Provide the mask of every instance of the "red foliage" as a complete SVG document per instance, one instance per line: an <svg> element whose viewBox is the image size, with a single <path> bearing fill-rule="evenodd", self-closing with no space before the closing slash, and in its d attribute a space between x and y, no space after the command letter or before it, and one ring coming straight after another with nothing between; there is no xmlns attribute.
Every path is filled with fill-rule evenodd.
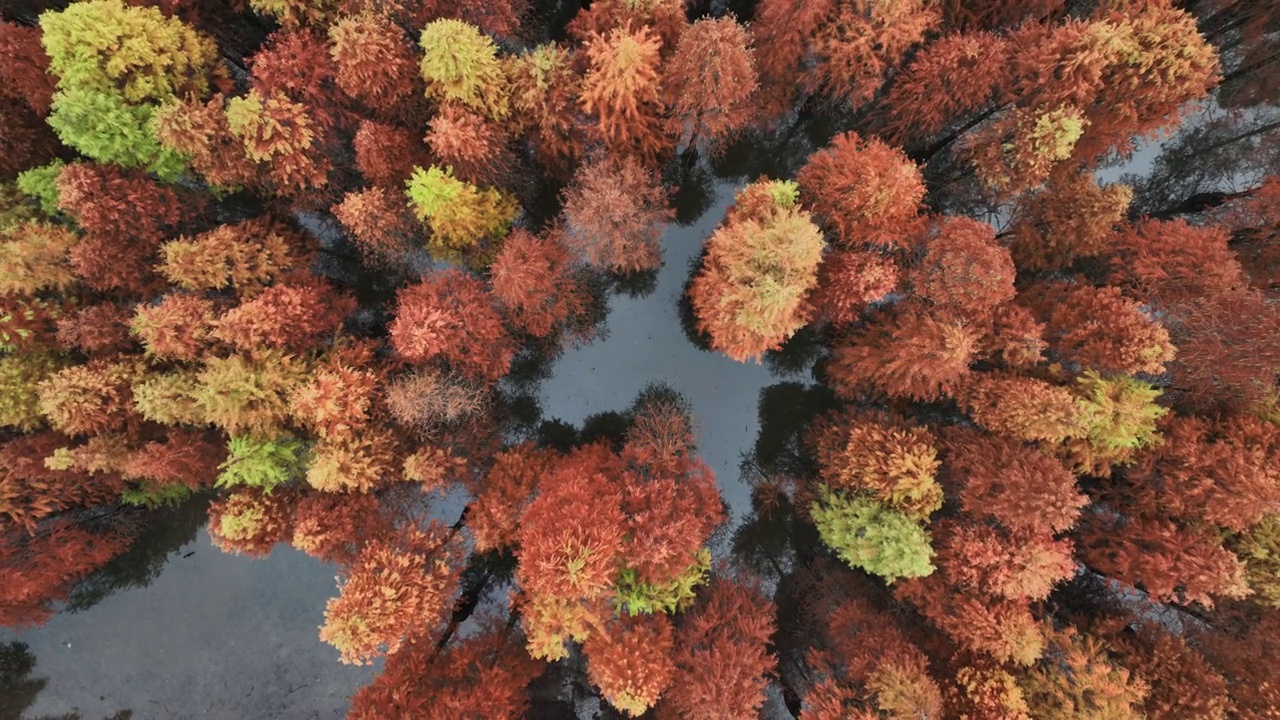
<svg viewBox="0 0 1280 720"><path fill-rule="evenodd" d="M338 70L324 41L310 31L302 29L284 29L271 34L249 61L252 87L264 97L271 97L279 94L306 106L308 116L320 127L327 131L349 126L354 117L345 109L344 97L337 85Z"/></svg>
<svg viewBox="0 0 1280 720"><path fill-rule="evenodd" d="M0 339L12 352L20 353L53 345L57 336L62 309L56 305L42 300L11 294L0 294Z"/></svg>
<svg viewBox="0 0 1280 720"><path fill-rule="evenodd" d="M829 146L812 154L796 176L801 192L801 200L828 225L845 246L863 244L908 247L917 228L918 212L926 191L919 169L899 150L886 145L878 139L863 140L856 133L848 132L835 137Z"/></svg>
<svg viewBox="0 0 1280 720"><path fill-rule="evenodd" d="M634 160L628 158L621 161L598 160L582 166L564 194L565 239L569 246L593 265L619 272L632 272L656 269L661 265L661 238L665 224L674 214L667 206L665 192L654 176Z"/></svg>
<svg viewBox="0 0 1280 720"><path fill-rule="evenodd" d="M996 243L994 228L986 223L963 217L944 217L938 221L934 232L924 244L926 255L908 276L918 296L963 318L983 317L996 306L1013 298L1015 269L1008 250Z"/></svg>
<svg viewBox="0 0 1280 720"><path fill-rule="evenodd" d="M397 313L389 328L392 346L397 354L411 362L419 363L442 360L469 377L491 381L506 375L515 352L514 342L506 330L489 294L481 282L457 270L434 272L421 282L401 289L397 294Z"/></svg>
<svg viewBox="0 0 1280 720"><path fill-rule="evenodd" d="M483 717L494 720L515 720L528 716L529 697L526 688L545 668L544 664L529 657L523 648L520 635L495 621L482 622L482 630L442 649L426 639L412 640L388 657L385 668L373 682L353 695L349 717L353 720L384 720L388 718L413 718L423 720L452 720Z"/></svg>
<svg viewBox="0 0 1280 720"><path fill-rule="evenodd" d="M1146 517L1114 518L1091 516L1081 522L1077 534L1081 561L1110 578L1144 589L1153 601L1186 604L1197 602L1212 608L1215 597L1241 598L1250 592L1245 580L1243 563L1223 546L1220 534L1209 529L1185 527L1167 519Z"/></svg>
<svg viewBox="0 0 1280 720"><path fill-rule="evenodd" d="M833 386L841 396L854 397L860 389L869 388L892 397L903 397L918 400L932 400L953 394L975 360L979 335L973 327L953 321L940 321L920 312L897 312L876 315L848 341L835 346L828 369Z"/></svg>
<svg viewBox="0 0 1280 720"><path fill-rule="evenodd" d="M290 271L306 268L311 259L307 240L283 225L264 217L229 225L222 225L193 239L183 238L166 243L162 248L163 261L158 270L174 284L186 289L197 290L234 288L243 296L249 296Z"/></svg>
<svg viewBox="0 0 1280 720"><path fill-rule="evenodd" d="M15 628L41 625L54 615L53 603L66 597L74 581L98 569L126 549L131 539L128 534L115 531L105 532L75 525L67 521L48 526L32 537L20 537L15 531L0 536L0 569L6 581L0 585L0 626Z"/></svg>
<svg viewBox="0 0 1280 720"><path fill-rule="evenodd" d="M1076 396L1066 387L1056 386L1036 378L998 373L983 373L974 377L961 392L960 404L976 423L994 434L1023 441L1056 444L1068 439L1085 437L1086 430Z"/></svg>
<svg viewBox="0 0 1280 720"><path fill-rule="evenodd" d="M589 445L559 460L540 480L538 494L521 515L516 535L518 541L516 578L523 590L534 597L598 599L612 592L627 528L622 508L622 490L617 480L621 473L620 461L604 445Z"/></svg>
<svg viewBox="0 0 1280 720"><path fill-rule="evenodd" d="M225 313L216 321L213 337L249 353L267 348L302 352L314 347L340 330L345 317L354 311L356 306L355 299L338 293L322 278L311 275L301 275L286 284L272 285L260 294Z"/></svg>
<svg viewBox="0 0 1280 720"><path fill-rule="evenodd" d="M90 507L116 502L126 485L116 473L86 473L70 470L56 470L46 466L45 459L69 444L67 438L50 432L23 435L0 445L0 531L6 531L13 526L20 526L29 533L36 532L38 521L51 515L78 507Z"/></svg>
<svg viewBox="0 0 1280 720"><path fill-rule="evenodd" d="M369 664L374 657L397 652L408 635L417 635L429 642L434 628L442 624L457 591L459 550L452 541L453 535L440 525L433 523L424 530L409 527L391 535L373 539L363 549L340 583L339 596L328 601L320 638L338 648L344 663Z"/></svg>
<svg viewBox="0 0 1280 720"><path fill-rule="evenodd" d="M756 118L758 108L751 102L759 82L750 48L750 38L743 27L731 16L717 19L703 18L685 28L681 34L675 52L663 67L662 90L669 110L668 133L684 142L703 142L719 148Z"/></svg>
<svg viewBox="0 0 1280 720"><path fill-rule="evenodd" d="M0 96L19 99L38 115L43 116L49 112L55 87L55 77L48 72L49 59L41 45L41 29L0 20Z"/></svg>
<svg viewBox="0 0 1280 720"><path fill-rule="evenodd" d="M700 461L693 461L680 477L644 477L634 472L624 475L622 486L622 507L627 516L626 526L629 538L624 565L636 571L639 579L658 585L671 582L688 570L715 528L725 519L720 497L712 471Z"/></svg>
<svg viewBox="0 0 1280 720"><path fill-rule="evenodd" d="M553 456L550 451L538 449L530 444L521 444L497 454L489 471L476 484L475 498L468 506L466 524L475 541L476 549L482 552L514 546L519 528L519 520L539 481L553 466Z"/></svg>
<svg viewBox="0 0 1280 720"><path fill-rule="evenodd" d="M1187 640L1155 623L1143 623L1135 633L1119 633L1112 636L1111 644L1125 666L1149 685L1150 690L1143 707L1148 718L1199 718L1205 720L1225 720L1233 708L1226 678L1206 660L1205 656L1188 644Z"/></svg>
<svg viewBox="0 0 1280 720"><path fill-rule="evenodd" d="M358 369L331 360L327 365L316 369L309 381L296 388L290 396L291 413L299 421L325 439L350 438L370 421L378 395L378 376L368 370Z"/></svg>
<svg viewBox="0 0 1280 720"><path fill-rule="evenodd" d="M1044 293L1031 296L1032 306L1047 324L1046 338L1052 351L1066 361L1078 364L1083 369L1093 369L1105 373L1148 373L1157 375L1164 372L1166 363L1174 358L1175 350L1163 325L1149 316L1138 302L1125 297L1117 287L1059 284L1043 286Z"/></svg>
<svg viewBox="0 0 1280 720"><path fill-rule="evenodd" d="M672 657L676 671L671 687L664 695L663 705L679 717L691 720L714 720L720 717L755 717L764 702L768 679L775 671L777 659L768 649L775 630L775 605L755 586L722 580L713 583L708 590L702 593L696 606L681 616L676 632Z"/></svg>
<svg viewBox="0 0 1280 720"><path fill-rule="evenodd" d="M1229 234L1225 229L1212 227L1194 227L1181 220L1168 221L1146 220L1136 225L1126 226L1114 239L1116 255L1113 261L1113 282L1136 291L1140 299L1162 302L1197 302L1203 298L1242 289L1247 282L1241 266L1228 246Z"/></svg>
<svg viewBox="0 0 1280 720"><path fill-rule="evenodd" d="M459 19L478 27L487 33L499 36L511 36L518 32L521 18L528 10L529 0L390 0L375 2L379 6L395 5L407 20L414 26L418 28L432 21L443 18ZM350 3L370 4L370 0L346 0Z"/></svg>
<svg viewBox="0 0 1280 720"><path fill-rule="evenodd" d="M581 42L587 42L593 34L603 35L614 29L623 27L638 28L644 27L652 30L660 37L664 56L676 47L677 39L688 25L683 0L646 0L642 3L629 0L597 0L578 12L569 23L567 30L572 37Z"/></svg>
<svg viewBox="0 0 1280 720"><path fill-rule="evenodd" d="M369 182L392 189L398 194L403 192L404 183L411 176L415 166L427 167L433 163L427 148L415 133L399 126L362 119L353 141L356 167Z"/></svg>
<svg viewBox="0 0 1280 720"><path fill-rule="evenodd" d="M1168 309L1169 322L1178 351L1172 367L1177 387L1186 388L1192 400L1201 405L1225 404L1229 406L1243 406L1271 396L1280 362L1280 307L1261 292L1251 289L1198 298Z"/></svg>
<svg viewBox="0 0 1280 720"><path fill-rule="evenodd" d="M174 428L168 429L163 442L152 441L133 451L124 460L121 467L122 477L133 480L146 480L161 486L181 485L194 490L212 486L220 466L227 454L225 443L217 436L204 431Z"/></svg>
<svg viewBox="0 0 1280 720"><path fill-rule="evenodd" d="M1127 185L1116 184L1101 186L1092 172L1072 170L1053 173L1043 187L1022 197L1016 205L1013 225L1010 229L1010 248L1018 268L1025 271L1066 270L1079 260L1099 256L1110 251L1115 241L1114 227L1124 221L1132 198L1132 190Z"/></svg>
<svg viewBox="0 0 1280 720"><path fill-rule="evenodd" d="M425 141L437 159L437 164L450 166L459 179L478 185L496 185L506 178L515 162L514 157L508 148L509 139L501 127L472 112L449 105L444 107L429 123Z"/></svg>
<svg viewBox="0 0 1280 720"><path fill-rule="evenodd" d="M1148 513L1183 519L1197 519L1240 533L1270 514L1280 513L1280 427L1251 415L1239 414L1212 425L1196 418L1176 418L1164 432L1165 443L1157 449L1144 455L1136 467L1127 472L1126 502Z"/></svg>
<svg viewBox="0 0 1280 720"><path fill-rule="evenodd" d="M638 716L654 705L672 681L676 669L671 656L674 642L671 621L663 613L621 616L608 625L603 633L592 634L583 647L587 660L587 675L610 704L631 716Z"/></svg>
<svg viewBox="0 0 1280 720"><path fill-rule="evenodd" d="M333 214L351 234L357 246L366 258L376 264L395 265L404 255L408 246L408 239L414 235L415 223L406 205L399 196L382 187L374 187L361 191L348 193L341 203L332 208Z"/></svg>
<svg viewBox="0 0 1280 720"><path fill-rule="evenodd" d="M583 79L579 102L584 111L595 116L595 122L587 128L590 139L603 144L611 154L636 158L646 165L652 165L673 147L662 131L663 108L660 84L660 57L661 41L643 26L633 30L628 26L614 28L606 34L591 33L582 50L590 64Z"/></svg>
<svg viewBox="0 0 1280 720"><path fill-rule="evenodd" d="M502 303L511 322L521 330L537 337L548 337L584 313L588 300L586 288L574 271L571 255L557 235L539 237L517 228L506 239L490 269L493 294Z"/></svg>
<svg viewBox="0 0 1280 720"><path fill-rule="evenodd" d="M1041 362L1046 345L1043 339L1044 327L1029 310L1019 305L1007 304L996 308L991 326L981 342L984 351L1009 368L1016 369L1033 367Z"/></svg>
<svg viewBox="0 0 1280 720"><path fill-rule="evenodd" d="M344 17L329 27L328 34L331 42L330 53L336 65L336 82L343 91L376 113L383 113L398 106L412 97L423 93L414 51L403 31L389 16L377 12Z"/></svg>
<svg viewBox="0 0 1280 720"><path fill-rule="evenodd" d="M292 534L289 540L291 546L325 562L348 565L354 562L362 546L371 539L390 531L385 517L380 511L381 506L377 497L371 494L311 492L299 498L293 511Z"/></svg>
<svg viewBox="0 0 1280 720"><path fill-rule="evenodd" d="M881 300L896 289L899 281L899 269L892 259L877 253L859 250L846 251L834 250L825 254L819 270L818 285L810 300L820 317L830 322L838 324L851 324L860 319L870 304Z"/></svg>
<svg viewBox="0 0 1280 720"><path fill-rule="evenodd" d="M1071 528L1089 500L1075 488L1075 476L1057 460L1011 439L990 436L970 430L955 430L947 436L946 470L948 475L960 485L960 499L965 511L977 517L988 516L1016 533L1024 533L1047 537Z"/></svg>
<svg viewBox="0 0 1280 720"><path fill-rule="evenodd" d="M1073 576L1076 570L1072 542L1065 540L1056 540L1046 534L1009 533L985 525L960 521L942 521L931 526L936 553L934 562L956 586L994 595L1009 600L1044 600L1055 585Z"/></svg>
<svg viewBox="0 0 1280 720"><path fill-rule="evenodd" d="M879 106L883 115L881 126L885 138L898 144L929 138L941 132L951 123L985 107L994 99L996 89L1008 81L1007 38L992 33L979 31L944 36L922 48L901 74L897 76Z"/></svg>
<svg viewBox="0 0 1280 720"><path fill-rule="evenodd" d="M902 0L892 3L879 3L872 0L853 0L837 3L833 13L819 27L810 41L815 61L801 73L802 80L809 92L819 92L857 107L873 97L883 84L888 71L899 63L907 51L922 40L940 21L940 15L930 0Z"/></svg>
<svg viewBox="0 0 1280 720"><path fill-rule="evenodd" d="M85 307L59 319L58 324L57 337L60 345L69 349L77 348L87 353L105 353L128 349L133 344L128 332L129 310L114 304L106 303Z"/></svg>
<svg viewBox="0 0 1280 720"><path fill-rule="evenodd" d="M821 26L835 10L836 0L762 0L758 3L750 30L755 40L754 45L762 83L762 99L766 116L772 118L783 116L792 109L803 63L807 56L810 44Z"/></svg>
<svg viewBox="0 0 1280 720"><path fill-rule="evenodd" d="M91 288L102 291L118 290L130 294L149 294L159 289L160 285L152 269L155 259L155 245L151 243L134 243L106 235L86 235L72 248L69 255L72 267L78 276Z"/></svg>
<svg viewBox="0 0 1280 720"><path fill-rule="evenodd" d="M926 577L905 579L894 583L893 589L896 597L911 604L950 639L967 650L991 657L1000 662L1013 662L1027 666L1038 658L1043 650L1044 640L1040 626L1032 615L1027 602L1001 599L979 589L962 589L946 578L944 571L938 570Z"/></svg>
<svg viewBox="0 0 1280 720"><path fill-rule="evenodd" d="M114 165L76 163L64 167L57 177L59 208L68 213L84 231L118 241L121 245L139 243L153 246L166 235L173 233L183 222L194 214L192 198L180 197L171 186L162 184L137 171L125 171Z"/></svg>
<svg viewBox="0 0 1280 720"><path fill-rule="evenodd" d="M578 157L584 144L583 129L579 123L576 96L582 80L574 70L569 50L556 45L545 45L515 59L508 68L512 89L513 120L526 126L526 137L539 161L552 172L564 176L568 174L572 161Z"/></svg>

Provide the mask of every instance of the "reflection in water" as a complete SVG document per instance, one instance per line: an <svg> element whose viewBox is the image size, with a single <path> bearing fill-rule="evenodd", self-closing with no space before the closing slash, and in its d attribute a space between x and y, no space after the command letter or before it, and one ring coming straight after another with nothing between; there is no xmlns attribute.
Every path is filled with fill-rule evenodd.
<svg viewBox="0 0 1280 720"><path fill-rule="evenodd" d="M80 713L70 713L57 716L47 715L32 717L24 714L35 702L48 683L47 679L30 677L36 666L36 659L26 643L14 641L0 645L0 720L67 720L85 720ZM104 720L132 720L134 712L126 709L104 718Z"/></svg>

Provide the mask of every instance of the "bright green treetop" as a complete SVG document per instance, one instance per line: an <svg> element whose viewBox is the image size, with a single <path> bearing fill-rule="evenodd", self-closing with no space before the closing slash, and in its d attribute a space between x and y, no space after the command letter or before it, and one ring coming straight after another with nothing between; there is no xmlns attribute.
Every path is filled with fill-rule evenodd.
<svg viewBox="0 0 1280 720"><path fill-rule="evenodd" d="M410 206L416 217L432 231L431 245L443 250L459 250L469 248L485 238L498 239L504 238L519 211L519 205L514 199L492 188L480 188L455 178L450 168L442 169L434 166L427 170L415 168L413 175L406 183L406 192Z"/></svg>
<svg viewBox="0 0 1280 720"><path fill-rule="evenodd" d="M833 492L822 485L820 500L812 505L811 513L823 542L836 551L840 558L850 565L882 577L890 583L901 577L922 577L931 574L935 569L931 562L933 551L928 533L918 524L902 513L885 507L866 495L847 496Z"/></svg>

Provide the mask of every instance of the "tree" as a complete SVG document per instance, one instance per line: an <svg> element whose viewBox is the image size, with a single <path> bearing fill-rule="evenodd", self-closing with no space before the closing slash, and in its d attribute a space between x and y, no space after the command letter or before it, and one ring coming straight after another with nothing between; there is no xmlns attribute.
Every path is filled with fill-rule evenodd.
<svg viewBox="0 0 1280 720"><path fill-rule="evenodd" d="M1141 717L1141 705L1148 692L1147 684L1110 660L1098 640L1084 635L1072 627L1049 633L1050 642L1043 658L1025 677L1022 682L1027 703L1034 717L1056 720L1085 717L1128 719Z"/></svg>
<svg viewBox="0 0 1280 720"><path fill-rule="evenodd" d="M355 166L367 181L378 187L369 189L374 190L385 188L389 191L400 190L418 167L431 165L432 157L426 145L418 134L402 126L364 119L360 122L352 144L355 152Z"/></svg>
<svg viewBox="0 0 1280 720"><path fill-rule="evenodd" d="M602 144L610 154L638 159L643 165L652 165L669 150L670 144L661 131L663 110L660 67L661 40L643 26L633 29L628 25L613 28L607 34L591 33L583 50L590 64L582 82L579 103L584 112L594 115L596 121L588 127L588 137Z"/></svg>
<svg viewBox="0 0 1280 720"><path fill-rule="evenodd" d="M450 168L462 181L479 184L497 184L508 175L515 161L507 147L509 139L504 131L497 125L474 113L447 106L430 121L425 140L438 162Z"/></svg>
<svg viewBox="0 0 1280 720"><path fill-rule="evenodd" d="M258 172L255 162L245 155L242 141L233 133L224 109L226 102L223 95L216 94L208 101L203 103L193 98L168 101L155 111L152 127L161 146L171 152L177 153L189 159L191 167L212 185L224 188L234 188L257 181Z"/></svg>
<svg viewBox="0 0 1280 720"><path fill-rule="evenodd" d="M429 247L446 255L469 250L485 239L499 241L506 235L520 208L514 199L493 188L481 188L454 177L452 169L433 166L429 170L415 169L405 185L410 207L414 214L431 232Z"/></svg>
<svg viewBox="0 0 1280 720"><path fill-rule="evenodd" d="M55 428L69 435L93 435L123 429L136 418L131 411L131 383L141 371L140 365L125 361L118 362L102 359L87 364L67 367L45 378L39 385L40 411Z"/></svg>
<svg viewBox="0 0 1280 720"><path fill-rule="evenodd" d="M835 345L828 369L834 389L840 394L850 398L864 388L893 397L902 397L918 400L931 400L954 394L969 372L969 367L977 355L979 336L976 329L962 321L938 320L925 313L903 310L872 315L849 341Z"/></svg>
<svg viewBox="0 0 1280 720"><path fill-rule="evenodd" d="M665 193L652 174L632 158L613 161L602 159L583 165L564 194L565 241L589 263L616 272L635 272L655 269L661 265L661 238L665 224L674 214L667 206Z"/></svg>
<svg viewBox="0 0 1280 720"><path fill-rule="evenodd" d="M876 94L889 70L900 62L908 50L923 39L926 33L935 28L941 18L931 2L924 0L911 0L889 4L877 3L870 0L844 0L833 3L833 9L812 38L813 65L805 69L801 75L806 89L858 107Z"/></svg>
<svg viewBox="0 0 1280 720"><path fill-rule="evenodd" d="M777 660L767 649L775 630L774 605L757 587L746 582L721 579L713 582L701 593L695 607L681 617L675 632L672 656L675 671L671 685L663 697L662 709L669 708L677 715L694 720L707 720L721 714L745 718L759 711L765 700L766 678L775 671Z"/></svg>
<svg viewBox="0 0 1280 720"><path fill-rule="evenodd" d="M925 187L918 168L901 152L876 139L864 140L854 132L836 135L829 146L811 155L796 177L803 203L831 229L839 242L846 247L861 245L908 247L913 243L914 222L925 193Z"/></svg>
<svg viewBox="0 0 1280 720"><path fill-rule="evenodd" d="M175 18L166 18L157 8L128 6L121 0L91 0L74 4L60 12L47 12L41 16L42 41L50 60L50 71L59 78L49 122L65 142L95 160L151 170L163 175L176 175L183 166L181 158L159 146L147 127L157 105L169 99L189 94L201 99L218 78L214 70L217 52L215 43Z"/></svg>
<svg viewBox="0 0 1280 720"><path fill-rule="evenodd" d="M681 34L674 53L664 65L661 86L669 109L668 134L680 138L682 145L699 142L718 147L729 141L756 117L756 108L751 104L758 82L747 31L731 16L716 19L703 18L686 27Z"/></svg>
<svg viewBox="0 0 1280 720"><path fill-rule="evenodd" d="M291 531L293 508L291 499L286 491L268 493L255 488L241 488L210 505L208 529L213 543L224 551L253 556L264 556L270 553L275 544L287 540Z"/></svg>
<svg viewBox="0 0 1280 720"><path fill-rule="evenodd" d="M712 347L739 361L758 358L764 351L775 350L809 320L812 311L806 297L815 284L823 247L821 234L808 215L797 207L797 189L794 183L761 179L741 190L724 224L708 239L702 269L688 289L700 330L710 334Z"/></svg>
<svg viewBox="0 0 1280 720"><path fill-rule="evenodd" d="M624 615L607 624L603 632L592 635L584 645L588 676L610 704L632 717L640 716L653 706L672 681L675 674L675 665L671 658L674 640L671 622L664 614L630 616Z"/></svg>
<svg viewBox="0 0 1280 720"><path fill-rule="evenodd" d="M329 51L336 65L336 84L350 97L379 112L386 112L406 102L413 93L417 84L413 49L402 31L388 15L372 13L343 17L329 27L328 34L331 44Z"/></svg>
<svg viewBox="0 0 1280 720"><path fill-rule="evenodd" d="M851 566L861 568L892 583L897 579L927 576L935 570L931 562L933 553L928 532L904 513L888 508L878 501L865 495L836 494L824 486L820 488L819 498L809 509L824 543L834 549L841 559Z"/></svg>
<svg viewBox="0 0 1280 720"><path fill-rule="evenodd" d="M1044 296L1035 299L1034 306L1046 324L1049 347L1058 357L1079 367L1105 373L1144 373L1158 375L1164 372L1166 363L1174 358L1175 352L1167 331L1160 323L1150 318L1139 303L1124 296L1119 288L1060 284L1050 286Z"/></svg>
<svg viewBox="0 0 1280 720"><path fill-rule="evenodd" d="M1014 222L1011 228L1010 248L1017 268L1024 271L1066 270L1078 261L1106 254L1115 237L1112 228L1122 222L1133 196L1133 190L1125 184L1100 185L1092 173L1064 173L1053 174L1042 189L1025 195L1016 205Z"/></svg>
<svg viewBox="0 0 1280 720"><path fill-rule="evenodd" d="M317 123L306 105L292 100L279 91L266 96L255 89L246 96L233 98L227 102L226 115L231 133L242 141L245 155L265 170L268 182L279 193L290 196L298 196L326 185L331 165L327 158L320 152L326 141L324 128Z"/></svg>
<svg viewBox="0 0 1280 720"><path fill-rule="evenodd" d="M165 296L155 305L138 305L129 326L131 334L141 341L148 356L160 359L196 360L208 346L214 327L215 306L210 300L193 294L173 293Z"/></svg>
<svg viewBox="0 0 1280 720"><path fill-rule="evenodd" d="M434 523L424 529L407 528L369 542L340 581L338 596L327 601L320 638L338 648L343 662L350 664L369 664L375 656L398 651L408 634L430 633L442 621L457 591L457 548L453 543L453 535Z"/></svg>
<svg viewBox="0 0 1280 720"><path fill-rule="evenodd" d="M890 417L848 412L818 419L813 426L811 440L822 480L833 490L868 493L879 502L916 520L927 521L930 514L942 507L943 491L934 478L939 466L934 440L927 431Z"/></svg>
<svg viewBox="0 0 1280 720"><path fill-rule="evenodd" d="M858 250L829 250L824 255L819 269L818 282L810 299L818 317L832 323L846 325L855 323L868 309L871 304L881 300L898 288L900 276L899 268L892 259L873 252Z"/></svg>
<svg viewBox="0 0 1280 720"><path fill-rule="evenodd" d="M348 193L341 202L331 209L335 217L350 233L363 256L375 264L394 265L404 256L408 249L408 240L414 233L413 218L399 196L381 187L375 187L364 190Z"/></svg>
<svg viewBox="0 0 1280 720"><path fill-rule="evenodd" d="M416 363L444 360L458 371L477 380L494 381L506 374L514 354L514 346L487 291L479 281L456 270L445 270L431 274L422 282L398 291L396 316L389 326L392 347L399 356Z"/></svg>
<svg viewBox="0 0 1280 720"><path fill-rule="evenodd" d="M522 125L539 161L553 173L567 174L571 163L580 155L583 142L576 99L582 78L573 70L569 50L556 44L544 44L508 60L507 70L511 83L511 100L514 120Z"/></svg>
<svg viewBox="0 0 1280 720"><path fill-rule="evenodd" d="M997 306L1014 298L1015 292L1013 285L1015 269L1008 250L996 243L995 230L990 225L966 218L946 217L936 223L934 231L924 242L925 257L909 273L907 279L912 284L915 295L942 311L949 312L964 318L980 318Z"/></svg>
<svg viewBox="0 0 1280 720"><path fill-rule="evenodd" d="M490 281L494 296L501 302L513 324L525 332L538 337L548 337L569 325L586 312L588 299L585 287L575 270L569 250L558 236L536 236L522 230L516 230L507 239L490 269Z"/></svg>
<svg viewBox="0 0 1280 720"><path fill-rule="evenodd" d="M320 278L308 277L304 280L268 287L255 297L221 315L215 322L211 337L235 347L240 352L251 354L267 349L277 349L295 352L304 352L320 344L326 336L332 337L340 330L345 317L355 309L355 299L339 294Z"/></svg>
<svg viewBox="0 0 1280 720"><path fill-rule="evenodd" d="M497 122L504 119L511 113L508 84L497 54L497 47L473 25L453 19L441 19L430 22L423 30L419 42L424 54L419 67L427 86L427 97L443 103L458 104Z"/></svg>

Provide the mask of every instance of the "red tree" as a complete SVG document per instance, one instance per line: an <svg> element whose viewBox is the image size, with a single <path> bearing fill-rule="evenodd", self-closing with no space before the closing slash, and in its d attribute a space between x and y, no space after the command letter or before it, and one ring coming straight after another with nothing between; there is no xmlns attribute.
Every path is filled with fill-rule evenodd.
<svg viewBox="0 0 1280 720"><path fill-rule="evenodd" d="M681 34L674 53L664 66L661 84L669 111L668 133L688 143L700 142L720 147L749 124L757 116L757 109L752 102L758 83L754 60L750 50L750 39L745 29L730 16L718 19L704 18L686 27Z"/></svg>
<svg viewBox="0 0 1280 720"><path fill-rule="evenodd" d="M518 228L508 236L490 268L493 293L506 309L508 316L516 327L537 337L547 337L566 326L585 312L588 299L585 287L575 272L570 253L557 235L538 237Z"/></svg>
<svg viewBox="0 0 1280 720"><path fill-rule="evenodd" d="M665 192L650 172L633 160L610 161L602 159L583 165L564 194L565 241L591 264L619 272L632 272L656 269L661 265L661 237L665 223L675 214L667 208Z"/></svg>
<svg viewBox="0 0 1280 720"><path fill-rule="evenodd" d="M446 361L460 372L477 379L493 381L506 374L514 354L514 344L503 325L501 317L493 306L490 295L479 281L456 270L434 272L422 282L400 290L397 295L397 313L389 328L392 345L397 354L412 362Z"/></svg>

